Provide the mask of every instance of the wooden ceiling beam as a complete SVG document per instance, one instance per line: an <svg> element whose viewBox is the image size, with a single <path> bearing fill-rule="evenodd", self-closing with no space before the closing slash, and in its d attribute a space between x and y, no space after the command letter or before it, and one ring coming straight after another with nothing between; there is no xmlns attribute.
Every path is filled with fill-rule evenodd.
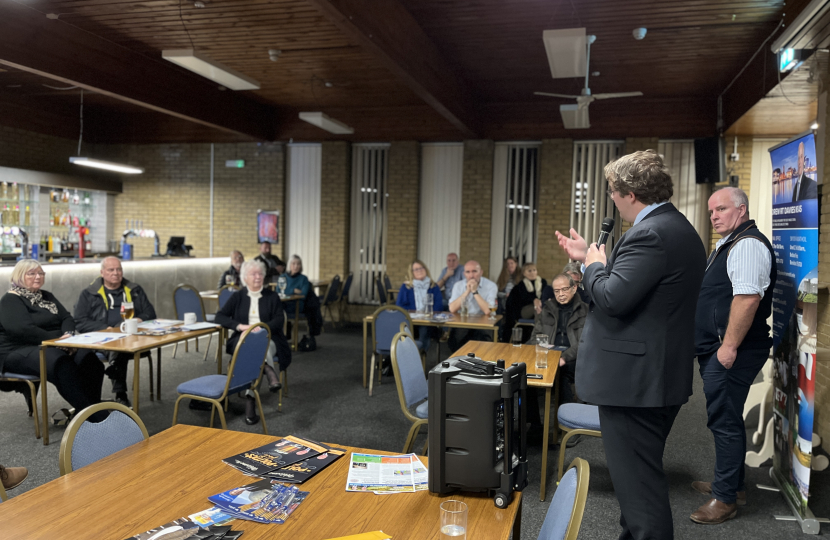
<svg viewBox="0 0 830 540"><path fill-rule="evenodd" d="M310 4L316 6L346 35L372 54L388 69L397 76L417 95L459 130L466 137L477 138L479 130L477 116L474 111L472 93L456 71L452 69L436 46L405 7L397 0L309 0Z"/></svg>
<svg viewBox="0 0 830 540"><path fill-rule="evenodd" d="M258 140L274 140L278 115L276 109L229 90L219 91L217 85L174 66L160 58L156 59L138 53L59 20L50 20L37 11L17 2L3 2L0 6L0 64L9 66L67 84L74 85L153 110L221 130L243 134Z"/></svg>

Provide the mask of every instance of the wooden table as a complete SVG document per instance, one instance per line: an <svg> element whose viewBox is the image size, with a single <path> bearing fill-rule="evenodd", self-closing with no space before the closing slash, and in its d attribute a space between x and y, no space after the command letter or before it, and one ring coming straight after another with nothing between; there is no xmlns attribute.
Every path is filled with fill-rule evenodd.
<svg viewBox="0 0 830 540"><path fill-rule="evenodd" d="M541 477L540 500L545 501L547 472L550 415L551 409L551 395L554 388L554 408L558 406L559 394L558 387L554 385L559 366L560 352L552 350L548 352L548 368L539 370L535 366L535 345L524 345L517 347L507 343L494 343L478 341L470 341L451 356L464 356L471 352L483 360L495 362L499 359L505 359L505 365L509 366L514 363L523 362L527 365L527 374L543 374L543 379L528 379L528 387L545 388L545 400L543 424L542 456ZM558 423L556 414L554 414L554 434L558 433Z"/></svg>
<svg viewBox="0 0 830 540"><path fill-rule="evenodd" d="M46 371L45 350L49 347L61 347L133 354L134 369L133 382L133 409L138 415L140 410L140 354L157 348L159 357L161 353L161 347L190 339L196 338L216 332L218 336L218 343L216 356L217 362L217 373L222 374L222 362L223 334L221 325L216 327L202 330L176 332L160 336L133 335L102 344L67 344L59 340L53 340L43 341L40 347L40 365L41 381L47 381ZM43 445L49 445L49 440L48 384L41 384ZM161 398L160 384L157 384L156 394ZM101 331L118 333L118 329L115 328ZM161 379L159 374L157 381Z"/></svg>
<svg viewBox="0 0 830 540"><path fill-rule="evenodd" d="M3 538L24 538L28 540L66 538L124 539L170 521L211 507L208 496L255 481L225 464L220 459L272 442L275 438L258 434L176 425L144 441L0 504L0 520ZM320 540L382 529L396 540L415 539L439 539L439 506L445 499L463 500L469 507L467 538L473 540L495 540L520 537L522 493L516 493L507 509L498 509L486 494L459 494L443 497L427 492L378 496L370 493L346 493L345 488L350 455L347 454L299 487L311 494L283 525L271 525L238 520L233 523L234 530L245 530L244 540L272 538ZM350 451L386 454L390 453L340 446Z"/></svg>
<svg viewBox="0 0 830 540"><path fill-rule="evenodd" d="M219 296L219 291L218 289L216 290L212 290L200 291L199 294L201 298L206 299L214 300L218 300Z"/></svg>
<svg viewBox="0 0 830 540"><path fill-rule="evenodd" d="M440 320L412 319L413 326L429 326L438 327L461 328L492 331L494 344L498 341L498 328L497 323L503 317L499 315L494 319L490 319L488 314L484 315L462 316L458 314L453 314L449 312L440 312L452 317L446 320ZM369 342L369 325L374 323L372 315L364 317L363 322L363 388L367 387L367 357ZM410 311L410 315L416 312Z"/></svg>

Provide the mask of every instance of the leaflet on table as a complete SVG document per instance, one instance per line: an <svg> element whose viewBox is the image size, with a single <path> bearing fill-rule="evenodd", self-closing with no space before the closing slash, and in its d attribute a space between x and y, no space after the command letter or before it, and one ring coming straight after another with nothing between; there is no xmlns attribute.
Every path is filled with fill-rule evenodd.
<svg viewBox="0 0 830 540"><path fill-rule="evenodd" d="M227 525L236 518L223 512L216 506L201 512L177 519L163 525L130 537L125 540L149 540L157 538L162 538L174 533L178 533L177 538L195 538L217 540L221 538L228 538L227 534L231 531L231 527Z"/></svg>
<svg viewBox="0 0 830 540"><path fill-rule="evenodd" d="M106 332L91 332L72 336L59 340L63 344L101 344L120 339L127 336L129 334Z"/></svg>
<svg viewBox="0 0 830 540"><path fill-rule="evenodd" d="M207 329L212 329L221 326L216 324L205 322L198 322L192 324L186 325L182 325L180 328L187 331L193 331Z"/></svg>
<svg viewBox="0 0 830 540"><path fill-rule="evenodd" d="M427 480L426 468L414 454L387 456L389 455L377 455L352 453L347 482L346 491L361 492L373 492L377 494L411 492L420 491Z"/></svg>
<svg viewBox="0 0 830 540"><path fill-rule="evenodd" d="M265 473L263 476L289 483L299 484L304 482L338 459L346 453L345 450L337 448L328 448L327 451L299 462Z"/></svg>
<svg viewBox="0 0 830 540"><path fill-rule="evenodd" d="M138 328L144 329L148 329L165 328L178 325L183 324L183 321L179 320L163 319L152 319L154 320L145 321L139 324Z"/></svg>
<svg viewBox="0 0 830 540"><path fill-rule="evenodd" d="M224 512L237 518L264 523L270 523L283 524L290 514L308 497L309 492L299 491L297 487L284 485L275 480L262 479L256 482L220 493L207 498Z"/></svg>
<svg viewBox="0 0 830 540"><path fill-rule="evenodd" d="M341 537L333 538L327 540L389 540L393 538L382 531L373 531L371 532L363 533Z"/></svg>
<svg viewBox="0 0 830 540"><path fill-rule="evenodd" d="M440 313L432 315L424 313L410 313L410 318L413 320L421 320L440 321L444 321L448 320L452 318L452 314Z"/></svg>
<svg viewBox="0 0 830 540"><path fill-rule="evenodd" d="M428 488L428 472L427 468L415 454L409 454L412 456L413 480L415 491L426 491ZM402 493L395 491L375 491L375 494L380 495Z"/></svg>
<svg viewBox="0 0 830 540"><path fill-rule="evenodd" d="M225 463L247 474L261 476L268 472L302 461L327 451L327 448L314 442L292 436L288 436L266 445L223 459Z"/></svg>

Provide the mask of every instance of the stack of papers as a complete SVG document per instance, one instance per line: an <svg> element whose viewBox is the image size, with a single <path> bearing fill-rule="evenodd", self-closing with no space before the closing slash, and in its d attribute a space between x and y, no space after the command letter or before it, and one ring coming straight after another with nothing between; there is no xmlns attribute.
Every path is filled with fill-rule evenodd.
<svg viewBox="0 0 830 540"><path fill-rule="evenodd" d="M288 436L268 444L224 459L223 462L246 474L279 480L288 483L302 483L345 454L345 450L332 447L292 436Z"/></svg>
<svg viewBox="0 0 830 540"><path fill-rule="evenodd" d="M428 473L427 468L415 454L399 455L377 455L352 453L347 482L346 491L359 492L372 492L376 494L411 493L428 489Z"/></svg>
<svg viewBox="0 0 830 540"><path fill-rule="evenodd" d="M191 331L207 329L216 328L220 326L212 323L204 322L198 322L196 323L187 325L183 325L180 327L182 330Z"/></svg>
<svg viewBox="0 0 830 540"><path fill-rule="evenodd" d="M257 482L223 492L208 498L221 512L236 518L263 523L283 524L290 515L305 499L310 493L301 491L295 486L288 486L277 483L277 481L264 479Z"/></svg>
<svg viewBox="0 0 830 540"><path fill-rule="evenodd" d="M128 334L123 333L103 332L90 332L73 336L60 340L61 344L75 344L79 345L88 344L102 344L108 342L117 340L127 336Z"/></svg>

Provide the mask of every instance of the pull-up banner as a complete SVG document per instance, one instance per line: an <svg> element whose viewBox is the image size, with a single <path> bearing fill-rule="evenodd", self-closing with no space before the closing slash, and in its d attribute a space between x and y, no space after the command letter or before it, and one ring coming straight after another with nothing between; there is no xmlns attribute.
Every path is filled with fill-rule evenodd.
<svg viewBox="0 0 830 540"><path fill-rule="evenodd" d="M818 275L818 230L819 222L815 139L810 131L770 149L773 173L773 231L772 242L775 253L778 275L773 294L774 382L774 449L773 468L785 495L803 518L807 517L813 428L816 349Z"/></svg>

